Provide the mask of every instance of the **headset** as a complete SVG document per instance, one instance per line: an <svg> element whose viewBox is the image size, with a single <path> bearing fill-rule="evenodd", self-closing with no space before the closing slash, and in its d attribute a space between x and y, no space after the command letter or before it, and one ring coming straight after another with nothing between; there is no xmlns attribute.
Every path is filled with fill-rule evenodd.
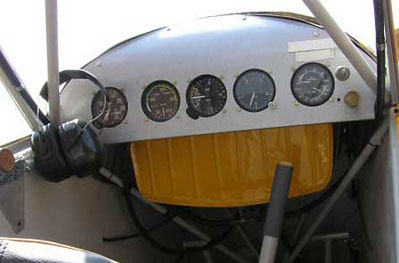
<svg viewBox="0 0 399 263"><path fill-rule="evenodd" d="M34 154L34 163L41 176L45 179L51 182L60 182L74 175L82 177L95 173L101 168L102 162L102 146L96 134L89 125L104 114L106 109L107 102L106 90L100 81L92 74L84 70L65 70L60 73L60 85L74 79L85 79L91 81L101 90L104 95L104 107L102 112L87 123L77 119L62 124L57 127L50 123L47 124L38 131L33 133L31 137L31 148ZM45 83L40 93L43 98L48 102L48 90L47 83Z"/></svg>

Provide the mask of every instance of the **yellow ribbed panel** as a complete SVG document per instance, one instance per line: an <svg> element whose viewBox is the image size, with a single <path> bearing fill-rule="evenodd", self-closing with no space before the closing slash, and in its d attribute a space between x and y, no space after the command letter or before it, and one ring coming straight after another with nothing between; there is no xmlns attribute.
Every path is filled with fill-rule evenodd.
<svg viewBox="0 0 399 263"><path fill-rule="evenodd" d="M135 142L131 146L131 153L138 186L140 191L147 199L158 202L178 205L216 207L222 207L241 206L265 203L269 201L275 167L278 162L285 160L294 164L294 174L290 191L290 197L296 197L319 191L326 187L330 180L332 172L333 138L332 126L328 124L247 131L152 140Z"/></svg>

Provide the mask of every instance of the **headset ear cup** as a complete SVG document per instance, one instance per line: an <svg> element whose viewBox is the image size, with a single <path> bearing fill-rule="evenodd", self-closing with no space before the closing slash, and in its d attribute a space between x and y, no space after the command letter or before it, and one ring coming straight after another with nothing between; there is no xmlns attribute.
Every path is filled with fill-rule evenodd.
<svg viewBox="0 0 399 263"><path fill-rule="evenodd" d="M31 138L31 147L34 154L34 162L37 169L42 177L49 181L54 182L59 182L69 177L70 177L63 155L59 148L58 143L57 132L54 126L50 123L42 128L39 132L34 133Z"/></svg>
<svg viewBox="0 0 399 263"><path fill-rule="evenodd" d="M91 128L84 122L78 120L74 120L60 125L58 130L58 134L60 143L60 147L63 152L66 162L72 174L81 177L85 176L98 171L101 167L102 163L102 147L98 140L97 136Z"/></svg>

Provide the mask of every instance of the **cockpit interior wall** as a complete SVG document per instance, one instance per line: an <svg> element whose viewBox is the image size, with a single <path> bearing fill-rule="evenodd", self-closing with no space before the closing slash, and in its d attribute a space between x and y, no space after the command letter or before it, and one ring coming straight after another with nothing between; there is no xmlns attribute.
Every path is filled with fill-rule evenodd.
<svg viewBox="0 0 399 263"><path fill-rule="evenodd" d="M289 197L296 197L319 191L328 185L332 176L333 144L332 124L324 125L315 125L225 133L210 135L203 135L135 142L131 146L131 153L137 182L140 192L148 199L153 201L172 204L192 206L222 207L245 206L269 202L275 168L280 161L292 162L295 168Z"/></svg>

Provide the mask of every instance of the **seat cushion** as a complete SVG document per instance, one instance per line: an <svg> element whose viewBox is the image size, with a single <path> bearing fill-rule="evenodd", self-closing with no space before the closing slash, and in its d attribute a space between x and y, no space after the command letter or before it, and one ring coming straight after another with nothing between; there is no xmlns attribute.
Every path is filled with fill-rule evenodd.
<svg viewBox="0 0 399 263"><path fill-rule="evenodd" d="M46 241L25 239L0 238L0 263L67 263L117 263L117 262L92 252L71 247L64 245Z"/></svg>

